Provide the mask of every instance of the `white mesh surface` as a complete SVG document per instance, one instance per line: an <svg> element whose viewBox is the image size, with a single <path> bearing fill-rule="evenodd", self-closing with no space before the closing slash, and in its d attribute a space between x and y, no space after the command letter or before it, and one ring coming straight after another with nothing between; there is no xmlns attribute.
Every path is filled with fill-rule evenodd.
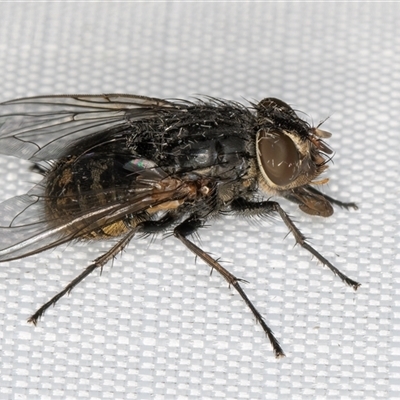
<svg viewBox="0 0 400 400"><path fill-rule="evenodd" d="M199 93L239 101L278 97L310 115L316 123L329 116L323 127L334 134L329 143L337 153L329 171L330 183L326 191L334 197L359 203L360 211L337 210L329 220L303 215L294 204L281 202L315 247L337 267L363 284L355 293L294 244L282 222L254 224L231 218L218 221L200 233L202 247L221 260L236 275L250 282L244 288L275 332L288 357L275 360L269 342L238 295L215 273L210 277L209 268L197 260L174 239L133 241L125 253L103 271L103 275L93 274L45 315L36 328L25 323L28 316L82 271L89 262L110 247L109 243L73 245L0 266L0 399L50 398L173 399L396 398L400 390L400 271L399 234L400 114L400 5L395 3L147 3L109 3L2 3L0 31L0 101L38 94L123 92L166 98L188 98ZM0 200L26 192L36 177L27 170L28 164L11 158L0 157Z"/></svg>

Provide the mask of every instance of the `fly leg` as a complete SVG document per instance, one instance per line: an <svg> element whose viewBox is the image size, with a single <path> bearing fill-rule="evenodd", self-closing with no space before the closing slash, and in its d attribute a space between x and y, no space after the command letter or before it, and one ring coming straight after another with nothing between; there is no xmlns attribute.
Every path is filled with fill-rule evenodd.
<svg viewBox="0 0 400 400"><path fill-rule="evenodd" d="M27 321L36 325L38 321L43 315L50 306L55 305L57 301L65 295L70 293L74 287L78 284L95 270L102 267L119 253L126 247L137 231L137 228L133 229L124 237L109 250L106 253L99 257L90 265L78 276L72 281L60 292L36 311Z"/></svg>
<svg viewBox="0 0 400 400"><path fill-rule="evenodd" d="M331 197L319 191L313 187L311 186L307 186L307 189L311 192L318 195L323 197L324 198L329 202L347 210L351 208L356 210L359 208L358 207L355 203L351 202L342 202Z"/></svg>
<svg viewBox="0 0 400 400"><path fill-rule="evenodd" d="M217 270L225 279L231 287L231 284L240 295L252 312L258 322L259 322L270 341L276 358L284 357L285 355L278 341L275 337L272 331L265 322L263 317L254 306L245 293L240 285L243 280L237 278L227 270L213 258L187 238L188 235L192 234L203 225L202 221L194 217L192 217L183 222L174 229L174 236L178 238L183 244L197 256L199 257L213 269Z"/></svg>
<svg viewBox="0 0 400 400"><path fill-rule="evenodd" d="M168 213L160 219L158 220L154 220L144 221L139 224L138 227L140 230L140 232L146 234L144 235L156 234L165 231L176 219L172 214Z"/></svg>
<svg viewBox="0 0 400 400"><path fill-rule="evenodd" d="M345 283L350 286L356 291L361 284L353 280L348 277L335 267L315 249L307 243L306 238L296 226L285 211L281 207L277 202L272 201L254 202L250 202L244 199L238 199L231 204L232 210L238 213L242 213L244 215L268 215L277 212L294 237L297 243L317 258L322 264L326 266ZM342 203L345 204L355 204L353 203Z"/></svg>

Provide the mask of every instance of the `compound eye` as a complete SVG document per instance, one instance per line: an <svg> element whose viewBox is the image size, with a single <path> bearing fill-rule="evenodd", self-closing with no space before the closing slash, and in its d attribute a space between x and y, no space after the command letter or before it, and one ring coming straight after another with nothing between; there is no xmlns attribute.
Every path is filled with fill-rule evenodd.
<svg viewBox="0 0 400 400"><path fill-rule="evenodd" d="M257 141L258 153L258 157L265 174L273 183L279 186L285 186L293 182L298 177L299 152L290 137L281 132L266 135L265 132L261 132Z"/></svg>

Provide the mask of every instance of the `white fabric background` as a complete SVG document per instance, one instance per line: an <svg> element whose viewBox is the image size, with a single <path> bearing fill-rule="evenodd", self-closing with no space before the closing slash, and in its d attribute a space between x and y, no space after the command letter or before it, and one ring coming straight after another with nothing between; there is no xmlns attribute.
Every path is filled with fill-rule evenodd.
<svg viewBox="0 0 400 400"><path fill-rule="evenodd" d="M244 288L275 332L288 357L275 360L269 342L238 295L220 277L196 259L173 238L133 241L127 251L100 275L93 274L45 315L36 328L26 323L27 317L83 270L89 262L110 247L110 243L75 244L0 266L0 399L108 398L113 399L206 399L397 398L400 388L399 174L400 170L400 5L395 3L107 3L0 3L0 101L40 94L121 92L168 98L187 98L201 94L241 101L276 96L308 114L317 123L329 116L323 127L334 134L328 143L337 151L328 173L331 180L326 192L339 199L358 202L360 211L338 210L328 219L307 216L287 201L280 202L293 217L315 247L337 267L363 284L356 293L294 244L282 222L256 224L230 218L219 221L201 231L201 246L223 262L234 274L251 282ZM26 192L38 177L28 171L28 163L6 157L0 157L0 200Z"/></svg>

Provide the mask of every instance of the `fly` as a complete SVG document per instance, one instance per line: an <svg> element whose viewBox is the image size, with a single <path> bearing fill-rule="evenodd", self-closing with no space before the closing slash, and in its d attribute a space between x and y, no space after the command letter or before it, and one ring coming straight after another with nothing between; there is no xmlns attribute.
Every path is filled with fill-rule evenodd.
<svg viewBox="0 0 400 400"><path fill-rule="evenodd" d="M314 187L327 183L328 179L319 177L327 169L332 151L324 142L331 134L302 120L289 105L275 98L268 98L247 107L239 103L211 98L194 102L174 101L131 95L110 94L106 95L71 95L24 98L0 104L0 153L32 161L36 170L42 173L43 179L26 194L9 199L0 204L0 262L15 260L35 254L73 240L84 240L120 238L107 252L99 257L61 291L35 312L28 321L36 325L47 309L55 303L95 270L100 269L126 247L136 234L146 235L169 231L192 252L220 274L241 296L270 340L276 358L284 356L282 348L263 318L242 289L242 282L190 239L208 221L225 214L259 218L278 214L297 242L355 291L360 284L343 274L310 245L288 215L272 197L283 197L295 203L307 214L328 217L333 213L333 205L348 209L358 209L355 203L345 203L327 196Z"/></svg>

